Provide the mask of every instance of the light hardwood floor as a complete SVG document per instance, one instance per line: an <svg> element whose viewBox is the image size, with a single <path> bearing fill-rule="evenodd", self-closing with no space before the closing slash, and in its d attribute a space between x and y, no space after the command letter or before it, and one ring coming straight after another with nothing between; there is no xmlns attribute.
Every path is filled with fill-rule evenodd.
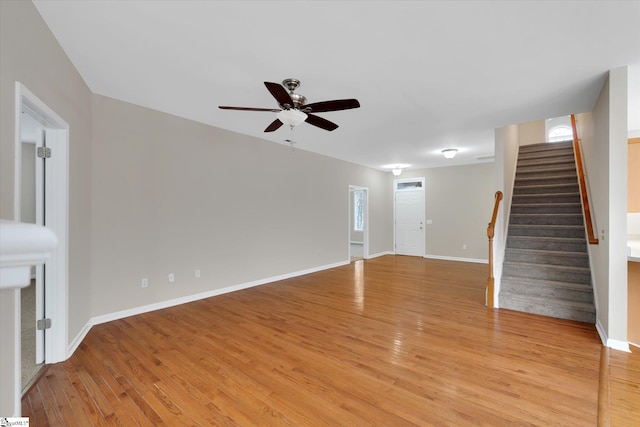
<svg viewBox="0 0 640 427"><path fill-rule="evenodd" d="M94 327L69 361L51 366L23 399L23 415L31 417L31 426L173 425L242 425L249 426L300 425L319 426L486 425L495 426L540 425L590 426L596 424L599 369L600 341L593 325L514 312L487 309L483 304L487 265L397 256L386 256L125 319Z"/></svg>

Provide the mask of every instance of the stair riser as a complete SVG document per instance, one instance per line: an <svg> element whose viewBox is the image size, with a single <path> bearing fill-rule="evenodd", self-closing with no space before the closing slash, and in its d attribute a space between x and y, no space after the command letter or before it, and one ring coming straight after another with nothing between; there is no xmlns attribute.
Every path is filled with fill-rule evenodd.
<svg viewBox="0 0 640 427"><path fill-rule="evenodd" d="M539 239L534 237L519 237L509 236L507 239L507 249L511 248L541 250L562 251L571 252L587 252L587 248L586 241L576 242Z"/></svg>
<svg viewBox="0 0 640 427"><path fill-rule="evenodd" d="M542 151L520 152L518 155L518 160L548 159L554 159L569 158L573 159L573 148L564 148L561 150L553 150L552 152L546 151Z"/></svg>
<svg viewBox="0 0 640 427"><path fill-rule="evenodd" d="M514 195L548 194L568 194L572 195L577 194L579 197L579 187L577 183L573 183L564 185L551 185L537 184L533 183L525 186L520 186L516 185L514 188Z"/></svg>
<svg viewBox="0 0 640 427"><path fill-rule="evenodd" d="M513 225L509 226L508 235L511 236L543 237L581 238L585 238L585 233L583 228L565 228L561 226L558 228L553 228L545 226L530 226Z"/></svg>
<svg viewBox="0 0 640 427"><path fill-rule="evenodd" d="M573 147L573 142L569 140L565 141L552 143L544 142L535 144L523 145L519 147L519 154L540 151L547 152L551 152L557 150L561 150Z"/></svg>
<svg viewBox="0 0 640 427"><path fill-rule="evenodd" d="M582 215L528 215L512 214L509 219L510 226L511 224L519 225L570 225L583 225L583 220Z"/></svg>
<svg viewBox="0 0 640 427"><path fill-rule="evenodd" d="M505 295L500 297L500 306L503 308L535 314L558 318L577 321L586 323L595 324L596 317L594 312L590 312L580 311L568 308L546 305L538 305L518 300L512 299Z"/></svg>
<svg viewBox="0 0 640 427"><path fill-rule="evenodd" d="M586 284L591 284L591 276L589 271L569 271L557 268L540 268L536 266L530 266L509 264L505 261L503 268L503 276L516 277L521 277L544 280Z"/></svg>
<svg viewBox="0 0 640 427"><path fill-rule="evenodd" d="M530 284L518 282L516 278L507 280L503 276L501 287L504 290L517 295L530 295L538 297L542 297L551 299L568 300L578 302L593 303L593 293L591 289L577 290L547 286L533 286Z"/></svg>
<svg viewBox="0 0 640 427"><path fill-rule="evenodd" d="M517 162L517 167L540 166L552 166L562 164L571 165L575 160L572 153L568 155L553 156L549 156L541 157L543 156L535 157L519 158Z"/></svg>
<svg viewBox="0 0 640 427"><path fill-rule="evenodd" d="M554 205L544 204L536 205L526 204L512 205L511 212L513 214L582 214L582 209L581 204L572 203L574 204L564 204Z"/></svg>
<svg viewBox="0 0 640 427"><path fill-rule="evenodd" d="M577 178L574 176L569 176L565 175L560 175L548 177L538 177L532 176L527 179L524 179L520 177L517 178L514 185L514 189L523 186L529 186L557 184L566 184L577 185Z"/></svg>
<svg viewBox="0 0 640 427"><path fill-rule="evenodd" d="M576 194L537 194L529 195L515 194L512 199L512 203L517 205L524 204L542 204L547 203L551 204L562 203L580 203L581 201L579 192Z"/></svg>
<svg viewBox="0 0 640 427"><path fill-rule="evenodd" d="M559 176L565 176L569 174L576 174L575 165L569 164L563 165L554 165L553 167L537 166L528 166L519 168L516 172L516 179L525 178L547 178Z"/></svg>
<svg viewBox="0 0 640 427"><path fill-rule="evenodd" d="M547 265L554 265L589 268L589 261L586 253L578 255L579 254L566 255L555 253L548 254L538 253L519 252L512 250L505 253L505 261L530 263L533 264L541 264L540 268L544 268Z"/></svg>

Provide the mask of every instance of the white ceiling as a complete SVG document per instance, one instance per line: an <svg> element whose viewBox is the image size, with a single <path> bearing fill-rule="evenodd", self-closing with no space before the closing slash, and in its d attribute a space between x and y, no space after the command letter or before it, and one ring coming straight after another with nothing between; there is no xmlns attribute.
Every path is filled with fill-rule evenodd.
<svg viewBox="0 0 640 427"><path fill-rule="evenodd" d="M272 134L262 133L276 113L218 110L218 105L276 108L276 103L262 82L279 82L291 76L303 81L297 92L305 95L309 103L335 99L358 98L362 108L319 114L341 126L331 133L304 123L295 128L296 147L375 168L392 163L406 163L418 168L479 162L476 157L493 155L493 132L496 127L591 110L608 70L640 62L640 1L234 1L82 1L33 0L37 8L92 92L282 144L292 133L284 126ZM439 151L451 147L459 149L457 158L445 161Z"/></svg>

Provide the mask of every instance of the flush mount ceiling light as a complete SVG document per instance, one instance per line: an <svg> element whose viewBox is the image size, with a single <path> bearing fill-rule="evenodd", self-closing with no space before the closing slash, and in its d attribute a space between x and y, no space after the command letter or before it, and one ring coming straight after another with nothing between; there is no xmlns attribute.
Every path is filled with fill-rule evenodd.
<svg viewBox="0 0 640 427"><path fill-rule="evenodd" d="M454 158L455 157L458 150L456 149L445 149L441 151L445 158L450 159Z"/></svg>
<svg viewBox="0 0 640 427"><path fill-rule="evenodd" d="M411 165L405 164L389 164L381 167L385 169L390 169L394 176L400 176L403 170L404 169L409 167Z"/></svg>
<svg viewBox="0 0 640 427"><path fill-rule="evenodd" d="M300 124L306 120L308 116L307 114L299 110L293 109L289 109L287 110L282 110L277 114L277 118L283 123L288 125L292 128Z"/></svg>

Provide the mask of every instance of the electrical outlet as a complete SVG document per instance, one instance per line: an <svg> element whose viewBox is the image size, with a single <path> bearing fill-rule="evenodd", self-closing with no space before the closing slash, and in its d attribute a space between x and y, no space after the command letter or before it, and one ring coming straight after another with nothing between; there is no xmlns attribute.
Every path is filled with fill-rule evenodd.
<svg viewBox="0 0 640 427"><path fill-rule="evenodd" d="M148 282L148 278L143 278L141 281L141 288L147 288L149 284Z"/></svg>
<svg viewBox="0 0 640 427"><path fill-rule="evenodd" d="M168 276L168 282L170 283L174 283L175 281L175 275L172 273L171 272Z"/></svg>
<svg viewBox="0 0 640 427"><path fill-rule="evenodd" d="M467 245L465 244L463 244L462 249L465 250L467 249Z"/></svg>
<svg viewBox="0 0 640 427"><path fill-rule="evenodd" d="M196 269L195 272L195 278L199 278L201 277L201 273L200 269Z"/></svg>

